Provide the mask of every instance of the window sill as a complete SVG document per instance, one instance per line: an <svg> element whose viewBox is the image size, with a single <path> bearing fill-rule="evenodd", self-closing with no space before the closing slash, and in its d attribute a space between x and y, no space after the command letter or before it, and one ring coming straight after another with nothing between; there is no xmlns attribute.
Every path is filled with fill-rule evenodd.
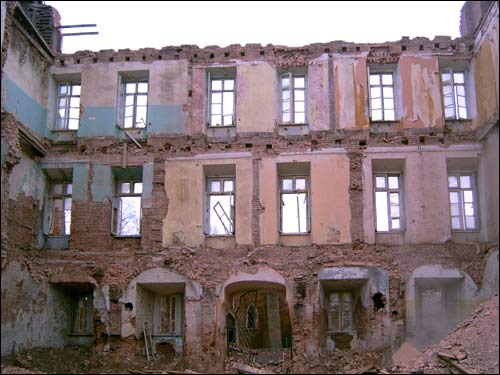
<svg viewBox="0 0 500 375"><path fill-rule="evenodd" d="M312 245L310 232L306 233L280 233L279 236L279 241L281 245L288 246L308 246Z"/></svg>
<svg viewBox="0 0 500 375"><path fill-rule="evenodd" d="M153 333L152 336L155 337L184 337L184 334L182 333Z"/></svg>
<svg viewBox="0 0 500 375"><path fill-rule="evenodd" d="M220 128L227 129L236 128L236 125L234 124L232 125L207 125L207 128L210 129L222 129Z"/></svg>
<svg viewBox="0 0 500 375"><path fill-rule="evenodd" d="M286 124L278 124L278 134L282 136L296 136L305 135L309 133L309 127L307 123L301 124L292 123L288 123Z"/></svg>
<svg viewBox="0 0 500 375"><path fill-rule="evenodd" d="M206 134L208 137L223 138L232 138L236 136L236 134L237 130L236 125L216 126L212 126L208 125L206 129Z"/></svg>
<svg viewBox="0 0 500 375"><path fill-rule="evenodd" d="M112 234L113 238L121 239L132 238L140 238L143 237L139 234L140 235L116 235Z"/></svg>
<svg viewBox="0 0 500 375"><path fill-rule="evenodd" d="M400 129L400 121L398 120L386 121L374 121L370 120L370 132L376 134L391 133L398 132Z"/></svg>
<svg viewBox="0 0 500 375"><path fill-rule="evenodd" d="M463 118L458 119L452 118L445 118L445 123L450 122L460 122L464 123L469 122L473 120L472 118L467 118L463 119Z"/></svg>
<svg viewBox="0 0 500 375"><path fill-rule="evenodd" d="M75 333L69 333L66 335L74 337L92 337L95 335L92 333L81 333L83 334Z"/></svg>
<svg viewBox="0 0 500 375"><path fill-rule="evenodd" d="M232 248L236 245L236 240L235 235L205 235L205 246L208 248L220 249L221 250Z"/></svg>
<svg viewBox="0 0 500 375"><path fill-rule="evenodd" d="M480 229L468 230L462 230L452 229L451 232L454 233L466 233L464 234L473 233L480 233L481 231Z"/></svg>
<svg viewBox="0 0 500 375"><path fill-rule="evenodd" d="M371 120L370 118L370 124L385 124L383 123L392 124L396 124L400 122L400 120Z"/></svg>
<svg viewBox="0 0 500 375"><path fill-rule="evenodd" d="M334 330L327 330L327 334L356 334L357 332L357 330Z"/></svg>
<svg viewBox="0 0 500 375"><path fill-rule="evenodd" d="M141 131L146 130L146 126L142 127L135 127L127 128L117 125L116 124L116 128L122 131Z"/></svg>
<svg viewBox="0 0 500 375"><path fill-rule="evenodd" d="M70 235L61 235L59 236L49 235L44 237L47 239L43 247L45 249L61 250L65 250L69 248L69 243Z"/></svg>
<svg viewBox="0 0 500 375"><path fill-rule="evenodd" d="M52 129L52 132L57 133L69 133L67 134L77 133L78 129Z"/></svg>
<svg viewBox="0 0 500 375"><path fill-rule="evenodd" d="M308 123L278 123L278 126L282 127L286 127L288 126L293 127L297 127L308 126Z"/></svg>
<svg viewBox="0 0 500 375"><path fill-rule="evenodd" d="M400 231L382 232L375 232L375 240L377 244L400 245L404 243L405 239L405 230L398 230Z"/></svg>

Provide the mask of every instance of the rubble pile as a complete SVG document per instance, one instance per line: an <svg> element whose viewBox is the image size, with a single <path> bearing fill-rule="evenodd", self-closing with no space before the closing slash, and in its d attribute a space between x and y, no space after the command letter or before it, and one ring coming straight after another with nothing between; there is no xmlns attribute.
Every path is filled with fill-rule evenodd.
<svg viewBox="0 0 500 375"><path fill-rule="evenodd" d="M435 345L428 347L422 354L405 366L400 367L396 366L391 368L391 372L406 373L422 373L429 374L457 372L468 373L499 373L499 297L497 295L490 300L481 304L474 312L445 338Z"/></svg>

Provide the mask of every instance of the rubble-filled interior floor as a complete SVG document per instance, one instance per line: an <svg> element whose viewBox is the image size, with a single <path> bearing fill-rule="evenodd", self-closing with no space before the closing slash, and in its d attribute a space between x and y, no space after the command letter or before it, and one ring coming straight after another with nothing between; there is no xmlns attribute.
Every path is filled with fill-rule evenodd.
<svg viewBox="0 0 500 375"><path fill-rule="evenodd" d="M232 351L225 360L224 373L238 373L238 365L244 365L272 373L360 373L368 371L374 373L455 373L460 368L469 373L499 373L499 298L497 294L494 298L482 304L464 321L445 338L435 345L429 347L416 357L407 359L406 363L397 366L392 363L385 350L374 351L360 350L336 350L331 354L322 354L306 363L295 363L289 350L285 350L274 356L267 355L263 361L263 356L254 350ZM135 355L122 352L98 352L94 349L71 346L59 349L41 348L21 352L15 355L2 357L1 373L9 374L26 373L193 373L188 362L181 358L176 358L167 354L159 354L154 361L148 361L146 357L140 354ZM443 354L448 357L448 363L442 360Z"/></svg>

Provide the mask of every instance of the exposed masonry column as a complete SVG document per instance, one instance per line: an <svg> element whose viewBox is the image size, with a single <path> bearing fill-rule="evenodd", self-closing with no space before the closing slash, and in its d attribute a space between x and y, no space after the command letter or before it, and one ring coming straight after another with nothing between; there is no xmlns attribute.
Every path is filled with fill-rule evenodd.
<svg viewBox="0 0 500 375"><path fill-rule="evenodd" d="M10 200L9 195L10 185L9 180L13 169L21 160L22 153L18 135L18 128L16 120L12 115L6 112L2 112L1 117L2 128L1 130L2 150L6 146L7 152L4 160L1 166L1 267L3 270L7 263L7 259L10 252L15 249L14 238L10 236L15 233L9 233L8 218Z"/></svg>
<svg viewBox="0 0 500 375"><path fill-rule="evenodd" d="M348 154L350 161L350 183L349 192L350 196L351 218L350 228L351 234L351 241L354 247L363 242L364 241L363 218L363 195L362 172L362 153L359 151L349 151Z"/></svg>
<svg viewBox="0 0 500 375"><path fill-rule="evenodd" d="M261 158L255 158L252 160L253 164L252 166L253 182L252 210L252 221L251 225L252 229L252 241L255 247L256 246L260 245L260 215L262 212L262 206L259 199L260 191L260 181L259 170Z"/></svg>

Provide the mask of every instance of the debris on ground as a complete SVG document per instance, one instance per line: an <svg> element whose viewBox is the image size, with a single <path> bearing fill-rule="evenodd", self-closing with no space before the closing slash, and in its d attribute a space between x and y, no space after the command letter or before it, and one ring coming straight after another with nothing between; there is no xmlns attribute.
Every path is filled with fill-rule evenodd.
<svg viewBox="0 0 500 375"><path fill-rule="evenodd" d="M315 358L299 357L290 349L270 350L230 349L224 363L224 373L271 374L308 373L312 374L329 373L362 374L367 372L384 374L393 373L413 373L436 374L463 373L467 374L484 373L499 373L499 295L483 303L464 321L445 338L437 344L420 351L405 342L392 357L394 364L388 367L388 354L386 348L379 350L341 350L337 348L328 353L320 352ZM190 369L190 365L183 358L159 355L154 361L148 361L145 356L139 353L114 351L100 352L93 348L85 348L73 346L62 348L35 348L2 358L1 374L10 374L91 373L110 374L121 373L144 374L201 374Z"/></svg>
<svg viewBox="0 0 500 375"><path fill-rule="evenodd" d="M484 373L499 374L499 298L497 294L491 300L481 303L472 314L437 344L429 347L419 356L405 365L396 365L391 368L391 372L404 373L445 374L452 373Z"/></svg>

